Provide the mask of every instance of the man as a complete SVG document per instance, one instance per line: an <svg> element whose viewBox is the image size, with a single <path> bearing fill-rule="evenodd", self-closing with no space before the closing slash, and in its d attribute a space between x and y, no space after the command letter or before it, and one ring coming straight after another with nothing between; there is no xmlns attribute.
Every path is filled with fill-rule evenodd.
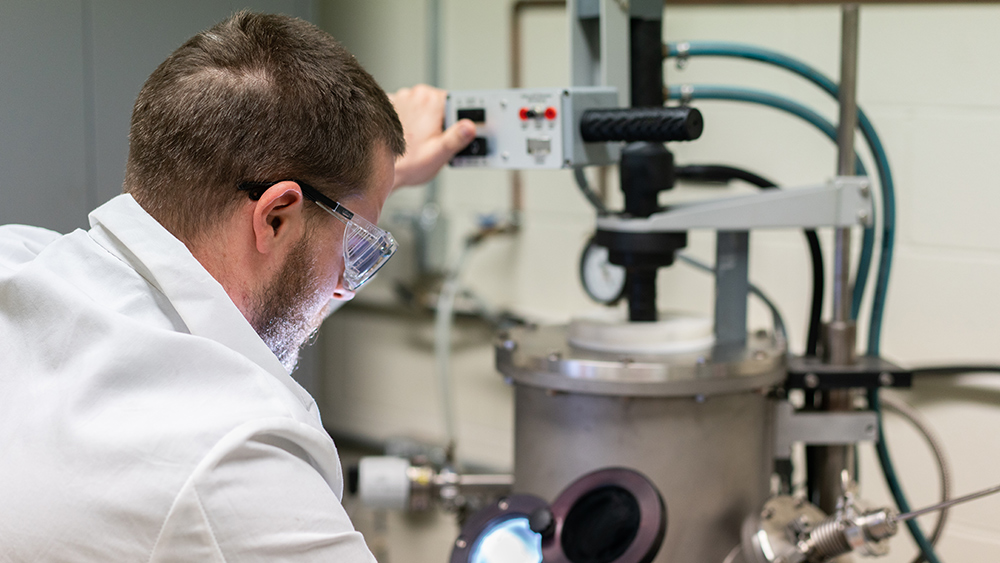
<svg viewBox="0 0 1000 563"><path fill-rule="evenodd" d="M313 25L282 16L239 13L180 46L148 79L134 106L124 193L91 213L91 229L62 235L22 226L0 227L0 561L370 561L374 560L341 507L342 477L335 447L321 425L313 399L289 377L299 349L324 316L331 299L349 299L390 254L396 243L375 225L386 198L397 185L425 182L471 139L475 127L465 122L442 133L443 92L425 87L399 91L391 101L349 53Z"/></svg>

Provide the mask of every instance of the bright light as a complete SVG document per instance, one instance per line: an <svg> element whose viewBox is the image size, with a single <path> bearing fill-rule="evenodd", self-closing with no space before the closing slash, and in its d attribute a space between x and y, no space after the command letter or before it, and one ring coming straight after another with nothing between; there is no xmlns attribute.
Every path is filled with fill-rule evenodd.
<svg viewBox="0 0 1000 563"><path fill-rule="evenodd" d="M475 546L469 559L470 563L540 563L542 559L541 546L541 536L530 529L527 518L522 517L505 520L495 525L483 533Z"/></svg>

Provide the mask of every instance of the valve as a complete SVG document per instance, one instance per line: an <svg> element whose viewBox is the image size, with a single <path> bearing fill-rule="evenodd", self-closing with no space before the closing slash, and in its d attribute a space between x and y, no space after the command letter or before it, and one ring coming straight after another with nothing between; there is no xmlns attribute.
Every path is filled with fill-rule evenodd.
<svg viewBox="0 0 1000 563"><path fill-rule="evenodd" d="M850 552L868 556L880 556L888 554L887 540L899 531L899 523L933 511L939 510L1000 491L1000 485L900 515L891 508L866 509L856 497L855 485L851 484L839 500L835 514L829 517L821 510L803 499L785 495L771 497L760 513L747 518L744 522L741 541L743 558L748 563L823 563Z"/></svg>

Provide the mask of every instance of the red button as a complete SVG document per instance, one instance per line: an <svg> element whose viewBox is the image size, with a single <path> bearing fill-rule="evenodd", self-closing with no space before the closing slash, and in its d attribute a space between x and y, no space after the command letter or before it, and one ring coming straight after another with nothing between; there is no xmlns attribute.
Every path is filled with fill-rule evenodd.
<svg viewBox="0 0 1000 563"><path fill-rule="evenodd" d="M519 112L520 119L523 120L527 120L529 117L529 110L526 108L521 108Z"/></svg>
<svg viewBox="0 0 1000 563"><path fill-rule="evenodd" d="M556 109L552 107L547 107L544 114L546 119L550 120L554 120L556 118L557 114Z"/></svg>

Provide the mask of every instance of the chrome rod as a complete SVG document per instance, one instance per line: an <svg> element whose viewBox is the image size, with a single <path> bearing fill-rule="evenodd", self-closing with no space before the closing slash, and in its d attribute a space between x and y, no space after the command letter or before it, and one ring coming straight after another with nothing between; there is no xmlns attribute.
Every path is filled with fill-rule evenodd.
<svg viewBox="0 0 1000 563"><path fill-rule="evenodd" d="M912 519L928 513L944 509L959 504L995 493L1000 491L1000 484L965 496L949 500L917 510L897 515L895 521L904 521Z"/></svg>
<svg viewBox="0 0 1000 563"><path fill-rule="evenodd" d="M839 95L838 162L838 174L842 176L851 176L855 174L855 159L854 142L857 119L857 103L856 99L859 25L859 15L858 4L843 4L842 15L841 77L839 88ZM846 322L850 320L850 305L852 294L850 279L850 229L843 228L836 231L835 262L834 266L833 321Z"/></svg>

